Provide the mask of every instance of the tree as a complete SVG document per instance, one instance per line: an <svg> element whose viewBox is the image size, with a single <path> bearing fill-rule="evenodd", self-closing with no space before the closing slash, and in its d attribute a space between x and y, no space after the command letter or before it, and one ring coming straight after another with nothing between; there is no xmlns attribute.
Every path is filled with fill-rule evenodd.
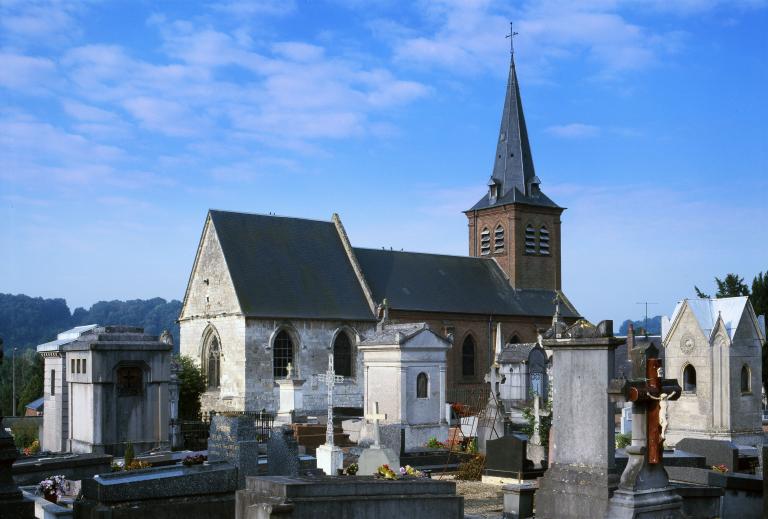
<svg viewBox="0 0 768 519"><path fill-rule="evenodd" d="M18 397L17 412L19 416L24 416L26 410L25 406L43 395L43 380L44 362L42 357L32 350L26 350L21 369L17 375L21 374L21 390Z"/></svg>
<svg viewBox="0 0 768 519"><path fill-rule="evenodd" d="M737 275L732 273L726 275L724 281L716 277L715 280L718 290L715 297L720 298L728 297L749 296L750 294L748 286L744 282L744 280Z"/></svg>
<svg viewBox="0 0 768 519"><path fill-rule="evenodd" d="M206 381L201 369L197 366L192 358L187 356L181 356L176 359L181 367L178 375L179 385L179 418L183 420L197 420L201 409L201 395L206 391Z"/></svg>
<svg viewBox="0 0 768 519"><path fill-rule="evenodd" d="M768 270L765 273L761 272L755 277L752 283L752 290L751 301L756 314L757 315L768 315Z"/></svg>
<svg viewBox="0 0 768 519"><path fill-rule="evenodd" d="M695 291L698 298L706 299L710 299L710 295L704 293L696 286L694 286Z"/></svg>

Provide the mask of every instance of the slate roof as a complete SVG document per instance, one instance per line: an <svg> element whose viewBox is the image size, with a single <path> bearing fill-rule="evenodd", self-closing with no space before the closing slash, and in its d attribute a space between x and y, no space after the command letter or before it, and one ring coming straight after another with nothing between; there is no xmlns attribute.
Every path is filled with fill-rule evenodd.
<svg viewBox="0 0 768 519"><path fill-rule="evenodd" d="M508 344L504 346L498 360L503 363L516 363L527 362L529 354L537 345L537 343L521 343L517 344Z"/></svg>
<svg viewBox="0 0 768 519"><path fill-rule="evenodd" d="M511 286L498 265L492 259L360 248L355 247L354 251L375 301L379 302L386 298L391 309L445 313L462 313L492 315L523 315L551 317L554 313L554 303L555 291L534 289L516 290ZM578 312L564 303L561 308L562 317L578 317Z"/></svg>
<svg viewBox="0 0 768 519"><path fill-rule="evenodd" d="M86 325L78 326L60 333L58 334L56 340L41 344L36 347L36 351L41 352L58 351L61 346L77 341L83 335L89 332L97 327L97 324Z"/></svg>
<svg viewBox="0 0 768 519"><path fill-rule="evenodd" d="M513 203L520 203L558 208L556 204L539 190L540 181L535 172L516 71L514 56L511 56L510 66L498 142L494 162L493 171L489 185L496 184L500 189L499 197L493 201L488 193L470 209L470 211Z"/></svg>
<svg viewBox="0 0 768 519"><path fill-rule="evenodd" d="M687 299L678 303L670 320L672 324L679 315L684 303L687 302L701 329L706 336L710 338L718 320L718 316L722 316L726 331L732 340L748 302L748 296L737 297L705 299L701 298L693 299Z"/></svg>
<svg viewBox="0 0 768 519"><path fill-rule="evenodd" d="M42 412L44 408L44 397L41 397L25 405L25 408L33 410L38 412Z"/></svg>
<svg viewBox="0 0 768 519"><path fill-rule="evenodd" d="M221 246L243 314L250 316L283 318L375 320L346 254L335 226L332 222L212 210L209 213Z"/></svg>

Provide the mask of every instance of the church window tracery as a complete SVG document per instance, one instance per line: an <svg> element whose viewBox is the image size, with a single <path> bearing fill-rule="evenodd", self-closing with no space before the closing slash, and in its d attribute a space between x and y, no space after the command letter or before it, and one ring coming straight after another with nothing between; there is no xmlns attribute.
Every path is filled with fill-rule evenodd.
<svg viewBox="0 0 768 519"><path fill-rule="evenodd" d="M696 371L694 367L689 363L683 370L683 392L694 393L696 392Z"/></svg>
<svg viewBox="0 0 768 519"><path fill-rule="evenodd" d="M422 399L428 398L428 377L426 373L422 372L417 375L417 394L417 398L424 398Z"/></svg>
<svg viewBox="0 0 768 519"><path fill-rule="evenodd" d="M550 237L549 232L546 226L542 226L539 231L539 253L542 255L550 255Z"/></svg>
<svg viewBox="0 0 768 519"><path fill-rule="evenodd" d="M204 333L203 348L201 358L202 370L206 378L208 390L216 390L220 389L222 348L220 339L218 333L211 324Z"/></svg>
<svg viewBox="0 0 768 519"><path fill-rule="evenodd" d="M751 379L749 367L745 364L741 369L741 393L751 393Z"/></svg>
<svg viewBox="0 0 768 519"><path fill-rule="evenodd" d="M335 338L333 348L335 374L347 377L352 377L352 346L349 337L344 331L340 331Z"/></svg>
<svg viewBox="0 0 768 519"><path fill-rule="evenodd" d="M494 234L494 252L496 253L504 251L504 228L500 223L496 228Z"/></svg>
<svg viewBox="0 0 768 519"><path fill-rule="evenodd" d="M474 340L470 334L465 339L462 346L462 377L473 377L475 374L475 345Z"/></svg>
<svg viewBox="0 0 768 519"><path fill-rule="evenodd" d="M287 374L287 367L289 363L293 365L293 342L286 330L281 330L274 339L273 354L273 374L274 378L284 378Z"/></svg>
<svg viewBox="0 0 768 519"><path fill-rule="evenodd" d="M488 255L490 252L491 243L490 232L487 228L483 228L481 235L481 255Z"/></svg>
<svg viewBox="0 0 768 519"><path fill-rule="evenodd" d="M533 226L529 224L525 230L525 252L528 254L536 254L536 232Z"/></svg>

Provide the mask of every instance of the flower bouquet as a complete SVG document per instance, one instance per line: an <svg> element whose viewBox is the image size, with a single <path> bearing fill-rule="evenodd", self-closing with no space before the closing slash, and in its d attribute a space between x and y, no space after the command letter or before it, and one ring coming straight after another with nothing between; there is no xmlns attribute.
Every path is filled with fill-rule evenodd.
<svg viewBox="0 0 768 519"><path fill-rule="evenodd" d="M185 457L182 461L183 466L190 466L195 465L202 464L207 460L207 456L199 454Z"/></svg>
<svg viewBox="0 0 768 519"><path fill-rule="evenodd" d="M730 470L723 464L717 464L719 465L714 465L710 468L715 471L719 473L726 473Z"/></svg>
<svg viewBox="0 0 768 519"><path fill-rule="evenodd" d="M417 478L422 478L427 476L424 473L408 465L399 468L397 472L394 471L386 464L379 467L376 474L374 476L379 479L393 480L404 479L408 477Z"/></svg>
<svg viewBox="0 0 768 519"><path fill-rule="evenodd" d="M43 495L45 499L53 503L56 503L61 495L64 486L65 478L63 475L54 475L42 480L38 485L38 491Z"/></svg>

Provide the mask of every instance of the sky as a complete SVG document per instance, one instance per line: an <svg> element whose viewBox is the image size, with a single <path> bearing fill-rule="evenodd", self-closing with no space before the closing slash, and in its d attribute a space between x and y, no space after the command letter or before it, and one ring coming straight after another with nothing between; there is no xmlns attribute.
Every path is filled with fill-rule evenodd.
<svg viewBox="0 0 768 519"><path fill-rule="evenodd" d="M768 108L765 91L768 78L768 6L765 0L627 0L533 1L449 0L401 2L383 0L83 1L0 0L0 292L66 298L71 308L107 299L182 298L208 208L212 208L328 220L338 212L354 245L464 255L468 247L466 211L483 195L493 164L509 60L509 22L514 21L516 62L537 175L544 193L567 209L562 216L564 292L589 320L641 318L647 300L650 314L670 314L677 300L694 296L694 285L713 293L713 278L735 271L749 283L759 271L768 271Z"/></svg>

